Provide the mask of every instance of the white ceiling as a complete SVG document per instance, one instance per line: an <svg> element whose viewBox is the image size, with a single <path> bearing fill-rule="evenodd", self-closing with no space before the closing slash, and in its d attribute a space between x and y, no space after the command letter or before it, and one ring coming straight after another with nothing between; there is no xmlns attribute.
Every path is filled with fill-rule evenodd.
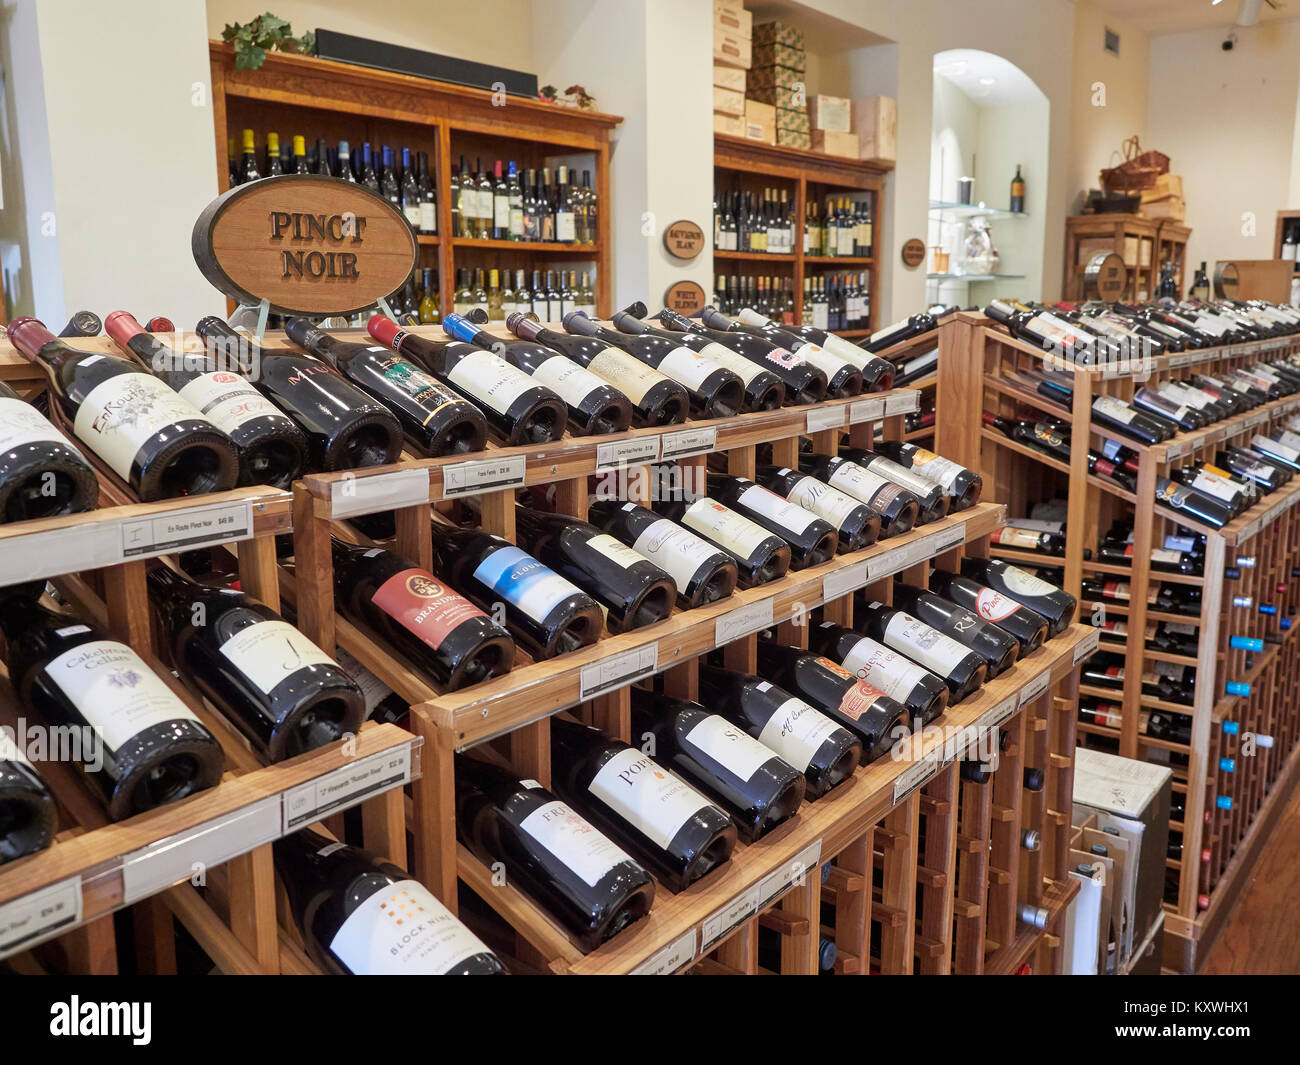
<svg viewBox="0 0 1300 1065"><path fill-rule="evenodd" d="M1222 28L1226 34L1236 22L1243 0L1225 0L1215 5L1210 0L1089 0L1094 6L1121 19L1150 36L1159 36L1210 28ZM1260 21L1265 22L1300 16L1300 4L1293 0L1275 0L1276 9L1265 0L1262 6Z"/></svg>
<svg viewBox="0 0 1300 1065"><path fill-rule="evenodd" d="M776 19L790 22L804 32L806 50L815 54L833 54L854 49L890 43L888 39L830 15L798 0L749 0L743 5L751 11L755 24Z"/></svg>
<svg viewBox="0 0 1300 1065"><path fill-rule="evenodd" d="M1032 80L1019 68L1004 58L988 52L970 49L954 49L935 54L934 71L954 84L980 106L996 106L1045 99L1044 95Z"/></svg>

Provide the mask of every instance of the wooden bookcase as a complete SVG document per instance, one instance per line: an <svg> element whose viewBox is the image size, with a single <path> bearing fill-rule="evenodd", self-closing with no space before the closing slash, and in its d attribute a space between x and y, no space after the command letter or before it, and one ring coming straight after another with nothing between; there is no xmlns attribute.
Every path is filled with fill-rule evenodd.
<svg viewBox="0 0 1300 1065"><path fill-rule="evenodd" d="M219 189L228 188L228 139L234 137L237 149L242 128L254 128L261 146L268 131L350 142L358 152L362 141L428 152L438 201L438 236L420 236L421 266L438 268L441 308L451 308L457 267L568 269L594 264L597 312L606 317L612 311L612 238L609 164L611 131L623 120L617 116L558 106L512 96L495 101L488 91L306 56L271 51L257 71L235 70L233 47L219 41L209 42ZM593 245L500 241L448 236L452 229L451 168L458 157L515 160L521 169L550 165L549 160L578 155L591 157L593 189L598 199L597 238Z"/></svg>
<svg viewBox="0 0 1300 1065"><path fill-rule="evenodd" d="M795 220L793 252L787 255L738 251L713 251L713 277L725 272L792 277L795 296L795 324L810 324L802 322L802 297L804 278L834 271L867 273L870 297L868 328L836 332L847 338L866 336L880 326L876 308L880 231L879 223L885 176L891 169L867 162L815 152L765 144L756 140L714 134L714 181L716 190L736 188L751 192L775 185L788 191ZM873 255L868 257L809 256L803 253L805 205L829 195L850 195L870 191L872 207Z"/></svg>
<svg viewBox="0 0 1300 1065"><path fill-rule="evenodd" d="M1191 229L1177 222L1148 219L1137 215L1120 213L1067 216L1063 281L1064 299L1073 302L1084 300L1084 271L1090 258L1098 252L1113 252L1123 259L1128 269L1128 280L1123 299L1130 302L1153 298L1160 276L1160 263L1173 260L1180 292L1187 288L1185 252Z"/></svg>

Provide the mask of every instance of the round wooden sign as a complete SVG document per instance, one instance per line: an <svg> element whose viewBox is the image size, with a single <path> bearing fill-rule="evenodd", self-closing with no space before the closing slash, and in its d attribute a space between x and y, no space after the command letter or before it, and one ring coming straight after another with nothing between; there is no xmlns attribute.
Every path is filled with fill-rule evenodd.
<svg viewBox="0 0 1300 1065"><path fill-rule="evenodd" d="M679 220L666 227L663 236L664 246L668 253L678 259L689 260L694 258L703 250L705 243L705 236L701 227L695 223L688 220Z"/></svg>
<svg viewBox="0 0 1300 1065"><path fill-rule="evenodd" d="M920 265L925 259L926 248L924 242L918 238L912 238L905 242L902 248L901 255L903 263L909 268L914 268Z"/></svg>
<svg viewBox="0 0 1300 1065"><path fill-rule="evenodd" d="M666 291L664 297L664 303L666 308L688 316L703 309L707 302L707 295L703 287L694 281L680 281L670 286Z"/></svg>
<svg viewBox="0 0 1300 1065"><path fill-rule="evenodd" d="M1215 296L1221 299L1235 299L1237 296L1239 280L1239 272L1235 262L1227 261L1221 261L1216 264L1214 272L1213 285Z"/></svg>
<svg viewBox="0 0 1300 1065"><path fill-rule="evenodd" d="M350 315L393 293L409 279L418 262L419 242L403 215L382 197L363 186L319 175L280 175L233 188L209 204L196 221L192 234L192 252L201 272L219 291L241 303L256 306L265 298L277 314Z"/></svg>
<svg viewBox="0 0 1300 1065"><path fill-rule="evenodd" d="M1121 256L1113 252L1095 254L1088 262L1084 271L1084 284L1085 296L1090 299L1096 299L1109 303L1122 299L1127 286L1127 269Z"/></svg>

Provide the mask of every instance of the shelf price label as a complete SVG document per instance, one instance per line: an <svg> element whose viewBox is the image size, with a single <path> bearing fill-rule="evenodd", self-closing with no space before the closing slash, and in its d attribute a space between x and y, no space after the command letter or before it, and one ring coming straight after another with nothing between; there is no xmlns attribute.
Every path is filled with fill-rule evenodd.
<svg viewBox="0 0 1300 1065"><path fill-rule="evenodd" d="M656 461L660 454L660 435L640 437L605 443L597 444L596 471L600 472L631 464L642 464Z"/></svg>
<svg viewBox="0 0 1300 1065"><path fill-rule="evenodd" d="M716 447L716 428L688 429L662 434L660 456L665 460L682 458L712 452Z"/></svg>
<svg viewBox="0 0 1300 1065"><path fill-rule="evenodd" d="M715 625L715 645L720 646L771 626L774 620L773 601L771 597L762 599L732 610L718 618Z"/></svg>
<svg viewBox="0 0 1300 1065"><path fill-rule="evenodd" d="M1036 677L1025 684L1019 692L1018 707L1022 708L1040 695L1046 690L1050 682L1050 670L1045 670Z"/></svg>
<svg viewBox="0 0 1300 1065"><path fill-rule="evenodd" d="M526 459L521 455L492 459L466 462L443 467L443 498L449 498L464 495L502 490L525 485Z"/></svg>
<svg viewBox="0 0 1300 1065"><path fill-rule="evenodd" d="M405 743L401 747L367 756L283 793L283 830L286 834L331 814L351 807L373 795L410 782L412 775L411 744Z"/></svg>
<svg viewBox="0 0 1300 1065"><path fill-rule="evenodd" d="M1100 631L1095 628L1075 646L1072 657L1072 665L1076 665L1081 661L1095 652L1098 648Z"/></svg>
<svg viewBox="0 0 1300 1065"><path fill-rule="evenodd" d="M982 732L1000 725L1011 717L1019 708L1017 695L1011 695L982 715L976 722L976 729Z"/></svg>
<svg viewBox="0 0 1300 1065"><path fill-rule="evenodd" d="M964 543L966 535L966 526L964 521L930 535L927 540L926 556L933 556Z"/></svg>
<svg viewBox="0 0 1300 1065"><path fill-rule="evenodd" d="M854 592L868 583L868 564L865 560L845 567L823 577L823 601L830 601Z"/></svg>
<svg viewBox="0 0 1300 1065"><path fill-rule="evenodd" d="M0 959L31 948L76 926L81 922L83 914L83 896L80 876L74 876L17 898L0 906Z"/></svg>
<svg viewBox="0 0 1300 1065"><path fill-rule="evenodd" d="M429 475L427 469L404 469L367 476L358 476L350 472L344 474L341 480L330 483L331 518L340 518L429 503Z"/></svg>
<svg viewBox="0 0 1300 1065"><path fill-rule="evenodd" d="M701 928L703 940L700 952L706 953L727 934L757 912L759 901L759 884L755 884L740 894L724 907L705 919Z"/></svg>
<svg viewBox="0 0 1300 1065"><path fill-rule="evenodd" d="M129 558L154 555L179 549L189 549L249 539L253 534L252 502L247 501L200 507L123 521L121 525L122 557Z"/></svg>
<svg viewBox="0 0 1300 1065"><path fill-rule="evenodd" d="M0 586L112 565L123 560L122 542L108 522L93 522L32 534L10 536L0 539Z"/></svg>
<svg viewBox="0 0 1300 1065"><path fill-rule="evenodd" d="M904 414L919 410L919 392L915 390L907 390L891 394L886 397L885 414L890 415Z"/></svg>
<svg viewBox="0 0 1300 1065"><path fill-rule="evenodd" d="M935 775L943 764L943 749L940 745L918 760L914 762L895 779L893 790L893 805L897 805L906 796L921 786Z"/></svg>
<svg viewBox="0 0 1300 1065"><path fill-rule="evenodd" d="M692 929L648 958L640 965L630 971L629 975L673 975L694 959L698 940L697 929Z"/></svg>
<svg viewBox="0 0 1300 1065"><path fill-rule="evenodd" d="M765 908L780 895L793 886L801 883L809 875L820 876L820 859L823 839L819 838L783 866L763 879L758 886L758 905L760 909Z"/></svg>
<svg viewBox="0 0 1300 1065"><path fill-rule="evenodd" d="M658 646L656 642L645 646L632 649L606 658L582 668L580 675L580 700L586 700L600 694L620 688L656 671L658 659Z"/></svg>
<svg viewBox="0 0 1300 1065"><path fill-rule="evenodd" d="M886 402L884 398L877 397L857 400L851 403L849 409L849 424L857 424L862 422L875 421L881 419L885 413Z"/></svg>
<svg viewBox="0 0 1300 1065"><path fill-rule="evenodd" d="M815 406L806 413L806 431L810 433L843 427L846 423L847 408L842 404L827 407Z"/></svg>

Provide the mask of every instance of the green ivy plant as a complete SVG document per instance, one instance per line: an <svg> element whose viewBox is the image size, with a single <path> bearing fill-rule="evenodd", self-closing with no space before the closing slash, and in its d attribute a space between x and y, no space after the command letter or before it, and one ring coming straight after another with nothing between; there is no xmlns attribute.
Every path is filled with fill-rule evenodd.
<svg viewBox="0 0 1300 1065"><path fill-rule="evenodd" d="M256 70L263 65L268 51L297 52L303 54L312 54L315 50L314 32L307 31L300 37L293 36L290 23L267 11L247 24L226 24L222 34L223 40L233 43L236 69Z"/></svg>

